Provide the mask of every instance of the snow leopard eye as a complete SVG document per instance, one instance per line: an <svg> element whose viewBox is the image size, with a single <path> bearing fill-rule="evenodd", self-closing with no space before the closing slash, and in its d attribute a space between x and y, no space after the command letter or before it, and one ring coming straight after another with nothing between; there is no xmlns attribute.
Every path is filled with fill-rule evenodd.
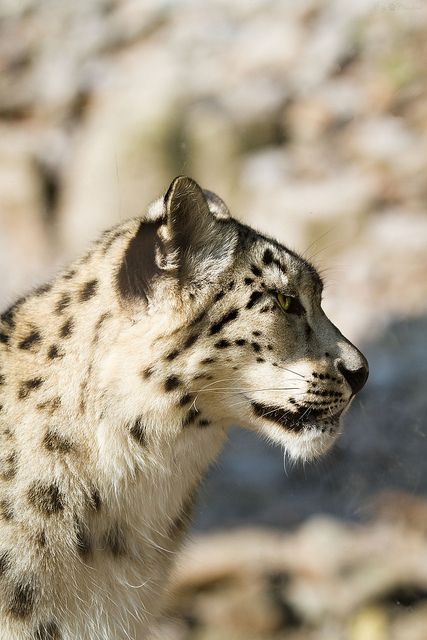
<svg viewBox="0 0 427 640"><path fill-rule="evenodd" d="M282 294L281 292L277 292L276 297L279 305L281 309L287 313L291 313L293 314L300 315L303 313L304 309L298 299L294 297Z"/></svg>

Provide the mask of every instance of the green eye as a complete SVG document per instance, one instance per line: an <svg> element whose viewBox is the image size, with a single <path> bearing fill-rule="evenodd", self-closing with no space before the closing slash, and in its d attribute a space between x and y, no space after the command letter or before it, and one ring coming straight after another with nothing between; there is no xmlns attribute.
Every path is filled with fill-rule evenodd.
<svg viewBox="0 0 427 640"><path fill-rule="evenodd" d="M277 291L276 297L279 305L282 310L289 314L292 314L300 316L304 313L304 308L296 297L290 296L285 295Z"/></svg>
<svg viewBox="0 0 427 640"><path fill-rule="evenodd" d="M290 296L286 296L279 292L277 294L277 298L279 305L283 311L288 312L291 307L292 303L292 299Z"/></svg>

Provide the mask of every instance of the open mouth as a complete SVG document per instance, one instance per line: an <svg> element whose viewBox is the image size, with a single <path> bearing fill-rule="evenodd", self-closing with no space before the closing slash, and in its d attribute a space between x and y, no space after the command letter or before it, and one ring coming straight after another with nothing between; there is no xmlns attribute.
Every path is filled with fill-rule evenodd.
<svg viewBox="0 0 427 640"><path fill-rule="evenodd" d="M281 426L286 429L297 433L301 432L304 428L312 428L316 426L316 422L322 423L326 421L329 424L339 421L340 412L334 415L327 415L324 410L316 409L315 407L305 406L298 407L295 411L286 410L278 406L268 405L248 399L250 400L253 411L256 416L270 421ZM319 429L322 430L320 424Z"/></svg>

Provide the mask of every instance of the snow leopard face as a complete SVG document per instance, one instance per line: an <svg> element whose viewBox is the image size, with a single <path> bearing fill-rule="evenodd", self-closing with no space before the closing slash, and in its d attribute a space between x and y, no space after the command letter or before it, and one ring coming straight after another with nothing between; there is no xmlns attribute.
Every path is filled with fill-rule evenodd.
<svg viewBox="0 0 427 640"><path fill-rule="evenodd" d="M294 252L233 219L222 201L215 195L204 191L192 180L183 177L175 179L164 199L156 203L127 247L117 277L117 289L122 302L137 319L142 312L156 319L158 329L145 352L143 367L138 348L146 339L136 327L133 346L143 382L151 386L153 399L143 420L149 430L150 418L171 403L182 429L215 429L215 425L238 424L254 429L285 448L293 458L310 459L325 452L339 435L341 416L354 396L364 385L368 376L368 363L359 350L346 339L327 317L321 307L323 282L314 267ZM154 398L160 389L163 398Z"/></svg>

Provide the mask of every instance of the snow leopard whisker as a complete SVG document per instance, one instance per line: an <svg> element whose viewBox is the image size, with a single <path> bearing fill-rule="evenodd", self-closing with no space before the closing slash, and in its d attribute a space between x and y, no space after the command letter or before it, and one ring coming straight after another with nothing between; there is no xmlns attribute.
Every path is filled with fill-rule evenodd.
<svg viewBox="0 0 427 640"><path fill-rule="evenodd" d="M306 260L311 260L312 256L308 255L309 250L333 231L336 227L335 225L327 230L319 236L314 239L302 253L302 257L308 259Z"/></svg>

